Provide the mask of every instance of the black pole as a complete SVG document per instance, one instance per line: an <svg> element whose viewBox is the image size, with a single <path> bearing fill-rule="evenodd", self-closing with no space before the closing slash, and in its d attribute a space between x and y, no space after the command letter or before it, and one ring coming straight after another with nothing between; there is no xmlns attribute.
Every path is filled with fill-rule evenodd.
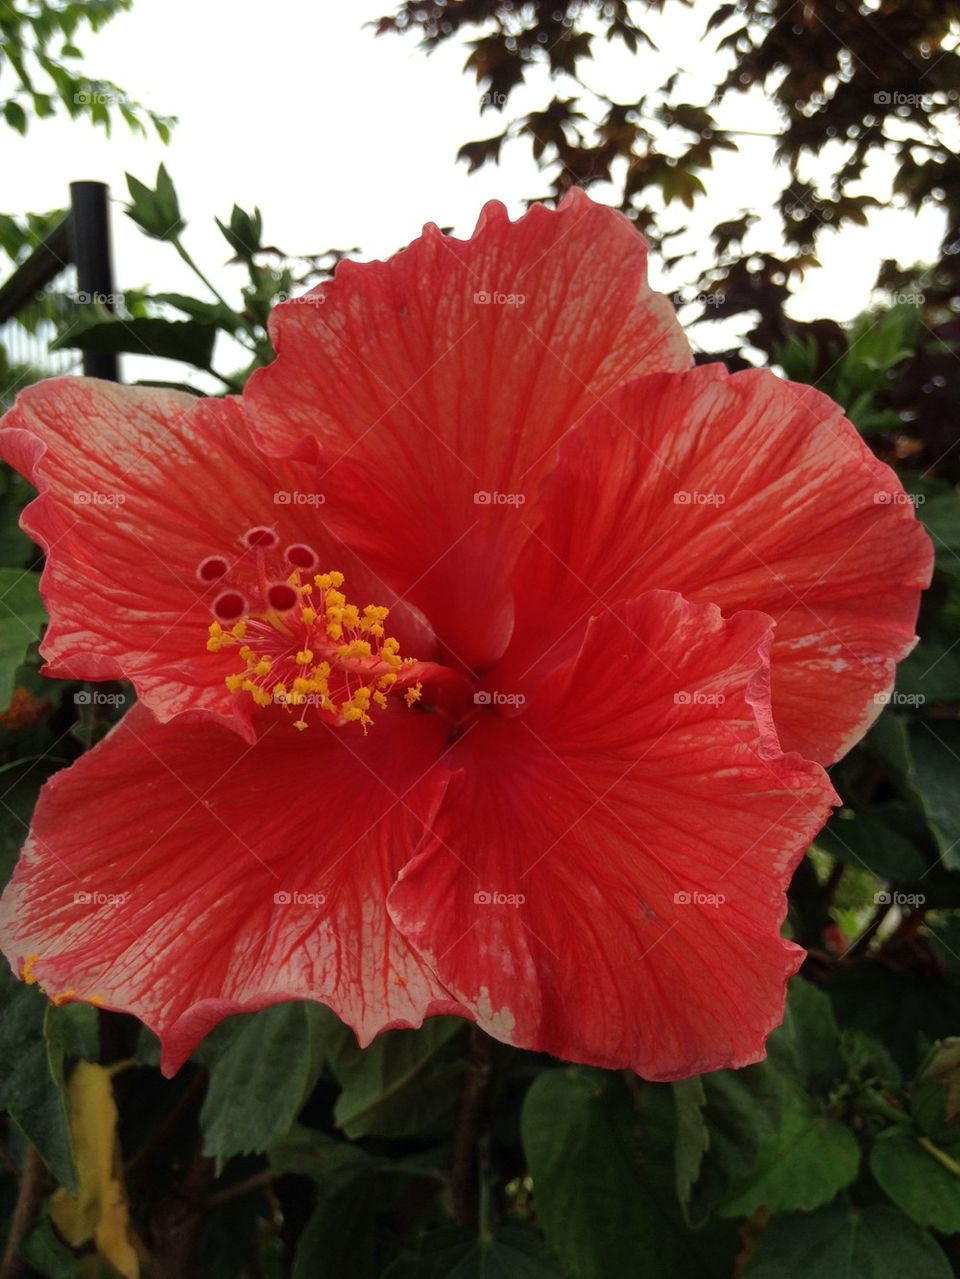
<svg viewBox="0 0 960 1279"><path fill-rule="evenodd" d="M110 311L114 311L114 288L111 256L107 188L102 182L78 181L70 183L73 260L76 266L78 298L81 302L98 302ZM83 353L83 372L87 376L119 381L118 361L115 354Z"/></svg>

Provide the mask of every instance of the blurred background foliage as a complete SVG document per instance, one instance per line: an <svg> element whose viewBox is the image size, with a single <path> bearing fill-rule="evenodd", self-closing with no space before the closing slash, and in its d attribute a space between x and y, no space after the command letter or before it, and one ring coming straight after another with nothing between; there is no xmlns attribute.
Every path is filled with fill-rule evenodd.
<svg viewBox="0 0 960 1279"><path fill-rule="evenodd" d="M956 154L959 4L954 0L748 1L709 4L704 37L734 54L731 72L694 102L684 100L678 74L622 103L583 83L597 41L617 41L642 61L647 13L685 0L500 3L490 0L410 1L379 21L376 34L417 39L425 52L454 41L481 90L480 123L491 136L465 141L459 157L471 170L496 161L505 145L531 149L531 199L612 181L622 207L681 275L687 254L670 254L669 207L701 208L713 155L738 143L714 122L718 104L758 83L779 109L780 231L772 245L756 241L757 209L713 227L710 262L674 295L701 348L735 368L763 364L836 397L877 454L897 469L936 547L936 575L921 612L920 637L872 731L831 773L843 802L799 867L790 891L789 934L809 951L764 1064L666 1085L560 1063L493 1042L453 1018L382 1036L365 1051L323 1006L293 1003L222 1023L173 1081L159 1075L156 1043L131 1020L75 1004L56 1007L0 970L0 1217L7 1239L0 1279L20 1276L394 1279L809 1279L936 1279L960 1273L960 437L957 414L960 307L960 161ZM295 257L270 244L259 211L235 207L218 223L239 282L229 298L216 291L187 248L188 221L164 167L151 182L130 178L128 213L145 235L164 241L196 274L198 296L126 289L111 307L50 292L27 319L63 350L167 355L231 393L273 356L266 325L271 305L327 276L348 249ZM0 875L10 874L41 782L97 741L130 704L128 687L47 682L38 673L40 555L16 525L30 487L4 469L0 498ZM935 262L880 262L872 306L853 324L791 319L787 304L825 236L866 218L874 201L859 181L877 150L896 158L895 203L943 209L945 232ZM169 125L72 70L75 32L99 27L130 0L49 4L18 1L0 14L0 111L20 132L59 106L109 126L113 114L166 136ZM0 249L20 264L59 214L0 216ZM45 370L5 365L2 400ZM718 350L713 327L736 319L742 340ZM512 111L519 86L542 90L539 109ZM834 157L826 180L809 176L824 153Z"/></svg>

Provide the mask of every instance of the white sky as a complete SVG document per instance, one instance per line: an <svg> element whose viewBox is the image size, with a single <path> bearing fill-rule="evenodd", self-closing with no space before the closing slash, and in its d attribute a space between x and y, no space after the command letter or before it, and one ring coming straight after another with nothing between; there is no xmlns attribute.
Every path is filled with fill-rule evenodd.
<svg viewBox="0 0 960 1279"><path fill-rule="evenodd" d="M547 191L524 140L505 147L501 164L470 175L454 158L461 143L501 131L503 118L490 110L480 119L476 82L463 74L464 48L448 46L426 58L413 37L376 37L365 23L391 9L390 0L355 0L348 6L305 0L275 0L268 10L256 0L135 0L134 8L98 33L78 36L86 74L115 81L141 102L180 119L169 147L131 134L119 119L111 139L88 123L57 119L33 123L25 140L4 128L0 210L14 212L62 206L71 178L107 181L115 202L114 255L118 290L148 284L155 290L204 292L169 246L146 239L122 213L126 170L152 184L158 162L165 162L178 189L191 253L229 299L244 278L240 269L224 267L230 251L212 221L215 214L227 220L232 202L263 209L266 241L294 253L358 245L361 257L385 256L415 236L427 220L468 234L484 201L495 196L519 214L523 197ZM790 308L798 318L851 318L865 306L881 258L898 257L903 264L934 255L943 222L934 208L916 216L891 208L874 214L869 226L820 239L821 270L812 274ZM636 59L601 40L583 78L621 101L634 101L678 66L690 73L688 100L701 104L711 97L715 59L700 40L707 0L649 23L661 52L644 51ZM689 245L745 205L766 212L781 187L768 138L747 137L738 155L722 154L692 219L677 205L667 213L671 224L690 221ZM723 104L719 123L726 128L773 133L778 125L774 112L761 94ZM507 118L524 108L544 106L553 92L542 75L509 102ZM183 369L135 360L126 361L126 376L179 377ZM756 234L755 247L776 248L776 220L771 213ZM878 164L869 188L882 197L888 192L892 166ZM654 262L651 276L661 288L693 277L690 265L669 283Z"/></svg>

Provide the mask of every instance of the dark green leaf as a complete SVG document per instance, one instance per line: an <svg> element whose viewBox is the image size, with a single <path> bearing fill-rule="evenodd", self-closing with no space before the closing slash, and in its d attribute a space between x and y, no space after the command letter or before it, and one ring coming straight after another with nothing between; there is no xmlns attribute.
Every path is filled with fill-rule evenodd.
<svg viewBox="0 0 960 1279"><path fill-rule="evenodd" d="M894 1209L875 1205L864 1210L834 1206L811 1213L791 1214L776 1218L765 1228L743 1273L743 1279L838 1279L904 1279L905 1275L926 1279L951 1279L952 1271L946 1257L932 1237Z"/></svg>
<svg viewBox="0 0 960 1279"><path fill-rule="evenodd" d="M816 837L816 845L846 864L869 871L880 879L909 882L919 878L927 870L932 854L926 856L892 826L882 810L856 812L846 807L835 813L826 826Z"/></svg>
<svg viewBox="0 0 960 1279"><path fill-rule="evenodd" d="M45 1019L50 1003L35 986L29 986L15 978L5 962L0 963L0 1108L5 1109L27 1138L36 1148L49 1170L59 1183L75 1194L77 1186L70 1141L67 1106L62 1074L62 1040L53 1022L45 1028Z"/></svg>
<svg viewBox="0 0 960 1279"><path fill-rule="evenodd" d="M875 1141L870 1158L870 1169L878 1183L895 1205L921 1226L931 1227L947 1234L960 1232L960 1175L951 1172L924 1147L917 1138L888 1129Z"/></svg>
<svg viewBox="0 0 960 1279"><path fill-rule="evenodd" d="M840 1034L831 1002L826 993L809 981L797 976L790 982L783 1023L770 1037L768 1048L771 1058L801 1082L825 1087L842 1073L842 1060L840 1054Z"/></svg>
<svg viewBox="0 0 960 1279"><path fill-rule="evenodd" d="M763 1137L756 1166L748 1177L735 1186L717 1208L721 1216L751 1216L758 1208L767 1208L774 1212L787 1212L813 1209L830 1202L840 1190L856 1179L860 1160L860 1146L847 1125L820 1113L811 1098L798 1086L787 1091L777 1131Z"/></svg>
<svg viewBox="0 0 960 1279"><path fill-rule="evenodd" d="M417 1030L400 1030L384 1033L361 1051L350 1031L341 1036L330 1062L342 1090L335 1109L336 1124L351 1138L371 1135L394 1137L426 1133L440 1123L445 1126L457 1103L462 1088L463 1062L448 1050L452 1040L464 1031L464 1022L457 1018L432 1018Z"/></svg>
<svg viewBox="0 0 960 1279"><path fill-rule="evenodd" d="M92 353L129 353L183 361L203 370L209 367L217 335L217 326L208 322L167 320L160 318L135 318L127 320L111 318L92 323L83 328L76 327L69 329L51 345L51 349L78 349Z"/></svg>
<svg viewBox="0 0 960 1279"><path fill-rule="evenodd" d="M205 1154L216 1157L220 1165L233 1154L262 1152L289 1130L316 1081L322 1061L321 1025L316 1005L305 1001L277 1004L259 1012L232 1017L217 1030L215 1042L206 1041L203 1058L210 1067L209 1086L200 1117Z"/></svg>
<svg viewBox="0 0 960 1279"><path fill-rule="evenodd" d="M675 1194L671 1168L674 1139L672 1093L664 1086L639 1085L641 1101L639 1105L621 1076L584 1068L549 1070L536 1079L526 1095L520 1127L533 1183L536 1213L551 1249L571 1279L604 1279L623 1274L696 1279L729 1275L736 1242L724 1233L690 1233L683 1220ZM654 1257L658 1270L650 1269Z"/></svg>
<svg viewBox="0 0 960 1279"><path fill-rule="evenodd" d="M911 726L910 735L914 785L944 864L952 869L960 869L960 808L955 800L960 790L960 723L947 721L923 722Z"/></svg>
<svg viewBox="0 0 960 1279"><path fill-rule="evenodd" d="M30 646L39 641L46 615L38 590L38 574L4 567L0 572L0 711L8 708L13 692L16 672Z"/></svg>

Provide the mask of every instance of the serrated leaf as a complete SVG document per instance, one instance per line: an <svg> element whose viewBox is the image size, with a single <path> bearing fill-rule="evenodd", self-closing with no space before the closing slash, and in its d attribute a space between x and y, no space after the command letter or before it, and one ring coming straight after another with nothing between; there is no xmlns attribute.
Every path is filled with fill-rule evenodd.
<svg viewBox="0 0 960 1279"><path fill-rule="evenodd" d="M703 1157L709 1147L710 1142L709 1133L703 1115L703 1109L706 1103L706 1095L701 1077L695 1076L688 1079L678 1081L672 1084L676 1114L675 1170L678 1199L685 1212L689 1206L692 1189L699 1175Z"/></svg>
<svg viewBox="0 0 960 1279"><path fill-rule="evenodd" d="M672 1095L667 1086L642 1085L638 1103L621 1076L584 1068L548 1070L536 1078L525 1098L521 1121L522 1140L534 1186L534 1205L549 1246L571 1279L609 1279L611 1275L649 1273L650 1257L656 1257L660 1272L674 1279L706 1279L730 1275L736 1234L710 1229L694 1235L684 1223L674 1190L671 1168L674 1144Z"/></svg>
<svg viewBox="0 0 960 1279"><path fill-rule="evenodd" d="M831 1201L840 1190L856 1178L860 1160L860 1145L846 1124L820 1114L811 1098L797 1086L787 1092L777 1132L763 1137L756 1166L748 1178L736 1185L716 1209L723 1217L750 1216L761 1207L776 1213L815 1209Z"/></svg>
<svg viewBox="0 0 960 1279"><path fill-rule="evenodd" d="M797 976L790 981L783 1023L773 1032L768 1043L768 1052L772 1060L802 1083L825 1087L841 1074L843 1065L840 1050L840 1034L831 1002L826 993L804 978Z"/></svg>
<svg viewBox="0 0 960 1279"><path fill-rule="evenodd" d="M317 1005L307 1002L281 1003L254 1013L232 1017L218 1027L214 1042L206 1041L202 1057L210 1069L210 1079L200 1118L205 1154L215 1157L219 1167L234 1154L262 1153L289 1130L316 1082L323 1059L322 1024Z"/></svg>

